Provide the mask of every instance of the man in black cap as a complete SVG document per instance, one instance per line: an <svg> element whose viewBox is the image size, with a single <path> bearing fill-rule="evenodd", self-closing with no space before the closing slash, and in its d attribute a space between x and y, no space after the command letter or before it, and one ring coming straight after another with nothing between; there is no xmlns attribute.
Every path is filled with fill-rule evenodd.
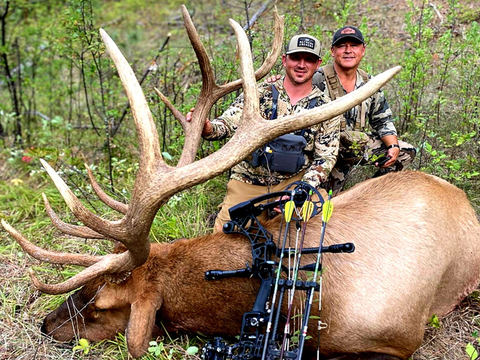
<svg viewBox="0 0 480 360"><path fill-rule="evenodd" d="M289 136L299 142L288 147L292 153L282 155L284 160L273 160L269 155L275 149L274 140L258 150L248 158L232 168L226 195L216 218L214 231L221 231L223 224L229 220L228 209L232 206L260 195L282 190L294 181L303 180L318 189L327 179L336 161L338 152L340 123L341 115L330 120L296 132ZM273 83L262 83L258 85L261 115L266 119L279 122L283 116L299 113L324 104L330 99L312 83L313 76L321 64L320 43L315 37L302 33L291 38L281 59L286 74ZM221 116L211 121L206 119L202 134L205 140L220 140L233 135L240 121L244 103L243 92ZM191 117L191 112L186 115L187 122Z"/></svg>
<svg viewBox="0 0 480 360"><path fill-rule="evenodd" d="M327 181L321 185L337 193L342 189L348 176L356 164L375 164L379 168L374 176L382 175L388 172L401 170L412 162L416 154L416 150L412 145L398 140L396 128L393 123L392 113L385 98L384 94L381 90L362 103L344 113L344 118L341 123L340 146L338 160ZM362 86L372 77L358 67L365 53L366 45L363 35L359 29L350 25L341 28L335 32L332 40L331 49L333 64L325 66L319 69L314 76L313 83L334 100ZM371 133L367 133L369 124L374 131Z"/></svg>

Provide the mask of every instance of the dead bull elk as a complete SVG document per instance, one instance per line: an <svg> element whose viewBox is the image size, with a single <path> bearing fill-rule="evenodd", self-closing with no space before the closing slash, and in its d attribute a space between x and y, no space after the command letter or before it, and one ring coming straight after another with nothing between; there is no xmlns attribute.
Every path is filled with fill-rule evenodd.
<svg viewBox="0 0 480 360"><path fill-rule="evenodd" d="M72 226L59 221L44 195L46 209L56 226L63 232L85 238L108 238L122 243L126 251L104 256L55 253L36 247L2 219L3 226L32 257L49 263L76 264L87 268L62 284L43 284L31 273L33 284L44 293L61 294L79 288L64 304L45 318L43 331L62 341L69 341L76 335L93 341L114 337L117 332L126 332L129 351L135 357L142 356L160 320L168 331L195 332L211 335L237 336L242 314L251 308L259 287L257 279L233 278L216 281L205 281L204 272L213 269L232 270L242 268L252 257L250 245L242 236L221 234L178 240L170 244L150 244L147 237L156 212L172 195L224 172L264 143L280 135L321 122L340 114L374 93L399 71L399 66L377 76L360 89L334 102L300 115L288 116L279 121L266 121L259 114L255 81L269 72L282 49L283 19L275 14L275 35L272 51L260 69L254 74L248 41L241 27L231 20L237 39L241 62L241 79L221 86L216 85L210 62L186 9L182 8L187 31L198 58L202 74L203 85L192 121L188 122L160 92L159 95L183 126L186 136L182 155L176 167L169 166L162 160L157 132L145 98L132 70L114 43L102 29L101 34L110 55L116 66L130 102L139 140L140 165L130 202L127 206L109 198L98 185L87 167L91 182L101 200L125 216L118 221L108 221L87 210L46 162L42 163L76 217L85 226ZM322 319L329 325L322 333L321 349L324 359L339 356L354 358L353 353L372 360L380 353L391 359L407 359L423 341L424 325L432 314L443 315L449 311L480 282L480 235L478 221L464 193L443 180L418 172L401 172L364 182L333 199L335 211L326 232L325 245L352 241L358 250L347 256L325 256L324 266L327 270L324 280ZM236 133L223 148L203 159L194 162L204 120L215 102L224 95L243 85L245 104L242 121ZM312 218L304 246L317 246L321 223ZM277 229L279 220L273 219L265 225L269 229ZM314 339L316 329L311 326ZM304 358L313 356L306 352Z"/></svg>

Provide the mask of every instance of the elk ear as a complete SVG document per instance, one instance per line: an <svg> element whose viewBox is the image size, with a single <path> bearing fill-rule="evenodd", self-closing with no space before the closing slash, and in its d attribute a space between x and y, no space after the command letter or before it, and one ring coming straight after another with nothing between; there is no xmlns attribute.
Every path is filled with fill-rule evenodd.
<svg viewBox="0 0 480 360"><path fill-rule="evenodd" d="M148 348L148 344L152 337L153 330L155 325L156 313L160 308L162 303L161 298L152 300L152 296L141 297L131 304L131 311L126 333L128 349L131 355L135 358L137 358L145 354Z"/></svg>

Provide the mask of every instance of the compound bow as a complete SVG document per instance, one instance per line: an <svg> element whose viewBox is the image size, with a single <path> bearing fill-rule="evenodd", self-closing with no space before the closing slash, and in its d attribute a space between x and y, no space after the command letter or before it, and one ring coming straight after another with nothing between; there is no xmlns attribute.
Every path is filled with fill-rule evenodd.
<svg viewBox="0 0 480 360"><path fill-rule="evenodd" d="M326 225L331 214L332 206L329 198L326 203L316 189L303 182L294 182L284 191L267 194L238 204L229 209L231 220L223 226L223 231L228 234L235 233L243 234L250 240L252 248L252 266L247 265L244 269L223 271L219 270L210 270L205 273L206 280L218 280L229 277L257 277L262 281L252 311L244 313L239 340L236 344L229 344L222 338L218 337L204 345L201 357L206 360L281 360L286 359L301 360L314 293L316 290L321 295L321 253L348 253L354 251L354 243L336 244L324 247L323 240ZM275 208L280 208L285 220L285 228L282 236L283 221L277 245L273 240L273 236L256 218L265 211L270 211ZM290 345L291 333L290 320L294 297L297 291L303 292L305 301L302 319L302 330L298 341ZM303 248L303 241L308 220L320 212L323 207L322 232L318 248ZM296 222L297 238L295 249L285 247L291 221ZM316 263L300 266L301 254L318 254ZM313 281L300 280L299 271L314 271ZM287 315L283 316L280 309L287 291L288 305ZM285 321L283 335L279 329L279 325ZM288 266L283 264L285 255L289 260ZM292 255L294 256L293 267L289 264ZM319 319L319 332L322 323ZM316 274L320 274L318 283ZM313 196L319 200L313 201ZM298 239L301 231L300 242Z"/></svg>

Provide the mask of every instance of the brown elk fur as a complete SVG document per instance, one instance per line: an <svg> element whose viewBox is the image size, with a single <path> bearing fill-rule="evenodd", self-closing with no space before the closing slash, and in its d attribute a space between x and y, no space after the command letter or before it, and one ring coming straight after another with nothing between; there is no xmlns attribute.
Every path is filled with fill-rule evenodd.
<svg viewBox="0 0 480 360"><path fill-rule="evenodd" d="M328 324L321 337L321 349L324 359L361 353L362 360L376 357L407 359L422 342L425 324L432 315L443 316L451 310L480 283L480 225L463 191L440 179L418 172L399 172L364 182L332 199L335 208L326 232L325 245L352 241L357 248L353 254L325 254L323 260L324 268L322 302L322 320ZM191 239L178 240L171 244L153 244L148 262L135 270L127 281L119 285L107 282L103 278L92 281L72 295L67 302L46 317L42 330L59 340L68 341L74 337L73 325L78 336L96 341L126 331L129 350L134 357L145 353L149 341L161 321L167 330L232 337L239 334L242 314L251 309L259 287L258 279L232 278L214 281L203 280L205 271L215 269L239 269L252 260L250 245L246 237L217 234ZM309 222L305 239L307 247L317 247L322 221L318 215ZM81 311L83 318L76 316L71 322L66 303L79 309L92 299L92 303ZM278 217L266 224L269 229L278 228ZM310 329L315 340L316 327L312 322ZM312 257L305 256L305 263L312 262ZM308 351L303 358L314 358Z"/></svg>

